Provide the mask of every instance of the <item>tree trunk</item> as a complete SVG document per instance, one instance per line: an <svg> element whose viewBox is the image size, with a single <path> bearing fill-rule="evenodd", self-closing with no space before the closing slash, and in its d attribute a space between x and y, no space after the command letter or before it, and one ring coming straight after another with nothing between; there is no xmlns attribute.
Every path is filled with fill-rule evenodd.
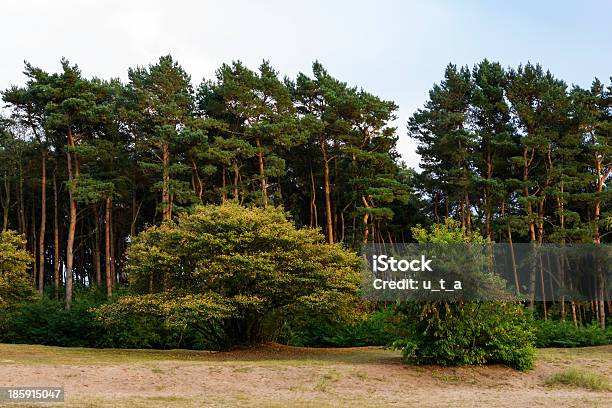
<svg viewBox="0 0 612 408"><path fill-rule="evenodd" d="M597 176L597 193L598 195L595 201L594 216L594 223L595 225L593 237L593 243L597 245L601 244L601 239L599 231L599 226L601 206L601 201L599 197L603 190L603 186L605 181L609 176L612 171L612 168L606 170L604 175L602 157L596 154L595 158L596 162ZM605 283L605 278L602 266L598 262L597 269L597 273L596 282L598 283L596 287L596 300L599 309L598 318L601 328L605 329L606 322L604 301L605 295L604 287Z"/></svg>
<svg viewBox="0 0 612 408"><path fill-rule="evenodd" d="M78 163L76 157L74 159L74 173L73 170L73 158L70 149L75 147L75 142L71 131L69 129L68 134L68 140L67 163L68 170L69 192L70 209L69 210L70 219L67 242L66 259L66 309L70 310L72 304L73 286L73 280L74 246L77 218L77 204L73 193L73 189L76 188L76 179L78 176Z"/></svg>
<svg viewBox="0 0 612 408"><path fill-rule="evenodd" d="M310 211L310 228L318 228L318 217L317 213L316 194L316 188L314 176L312 169L312 167L310 167L311 190Z"/></svg>
<svg viewBox="0 0 612 408"><path fill-rule="evenodd" d="M73 282L73 255L75 232L76 228L77 206L72 193L70 193L70 219L67 242L66 267L66 309L70 310L72 302Z"/></svg>
<svg viewBox="0 0 612 408"><path fill-rule="evenodd" d="M58 193L57 184L56 171L54 171L53 176L53 183L54 205L54 229L53 233L54 237L54 255L53 276L54 286L56 295L59 289L60 280L59 273L60 264L59 255L59 229L58 206Z"/></svg>
<svg viewBox="0 0 612 408"><path fill-rule="evenodd" d="M239 201L239 187L238 189L239 181L239 168L236 162L234 162L234 193L233 195L235 200Z"/></svg>
<svg viewBox="0 0 612 408"><path fill-rule="evenodd" d="M535 304L535 293L536 271L535 255L536 253L535 242L536 244L535 224L533 218L533 214L531 202L529 200L530 195L527 183L529 176L529 169L535 153L535 149L531 149L531 155L529 155L529 149L526 145L523 149L523 194L526 200L526 210L528 219L530 238L533 247L532 254L532 264L530 270L529 283L530 307L533 308Z"/></svg>
<svg viewBox="0 0 612 408"><path fill-rule="evenodd" d="M204 183L199 173L198 167L195 159L192 159L192 184L195 194L198 198L200 204L204 204L202 199L204 188Z"/></svg>
<svg viewBox="0 0 612 408"><path fill-rule="evenodd" d="M27 224L25 212L23 190L23 167L20 159L19 164L19 181L18 185L19 213L19 229L21 234L27 237Z"/></svg>
<svg viewBox="0 0 612 408"><path fill-rule="evenodd" d="M172 220L172 205L170 197L170 176L169 172L170 160L169 143L163 143L162 148L162 214L162 218L163 222Z"/></svg>
<svg viewBox="0 0 612 408"><path fill-rule="evenodd" d="M520 297L520 286L517 268L515 255L512 236L512 233L510 225L509 220L507 220L507 228L508 240L511 253L511 258L514 278L516 294Z"/></svg>
<svg viewBox="0 0 612 408"><path fill-rule="evenodd" d="M326 220L326 234L328 243L333 244L334 240L331 205L331 189L330 174L329 161L327 157L327 147L325 146L325 142L322 137L320 140L320 147L322 152L324 165L324 184L325 198Z"/></svg>
<svg viewBox="0 0 612 408"><path fill-rule="evenodd" d="M369 219L369 212L366 210L371 207L364 196L362 196L362 200L366 209L363 218L364 229L364 233L362 242L367 245L369 233L369 227L368 223Z"/></svg>
<svg viewBox="0 0 612 408"><path fill-rule="evenodd" d="M99 289L102 283L101 260L101 248L100 227L102 223L100 211L96 205L95 210L95 221L94 238L93 259L95 279L96 284Z"/></svg>
<svg viewBox="0 0 612 408"><path fill-rule="evenodd" d="M35 205L32 205L31 212L31 238L28 243L31 243L31 248L32 256L34 260L32 263L33 268L32 269L32 273L31 280L33 285L36 290L38 282L38 275L37 273L38 269L38 265L36 261L37 259L37 243L36 228L35 209Z"/></svg>
<svg viewBox="0 0 612 408"><path fill-rule="evenodd" d="M116 227L113 222L112 201L111 199L111 205L109 214L110 244L110 257L111 279L111 286L119 281L117 279L115 256L116 252L116 243L115 239L116 235Z"/></svg>
<svg viewBox="0 0 612 408"><path fill-rule="evenodd" d="M112 275L113 274L111 266L112 262L111 247L111 235L110 228L112 200L110 196L106 198L105 205L105 261L106 283L106 289L107 297L110 298L112 297L112 286L113 282Z"/></svg>
<svg viewBox="0 0 612 408"><path fill-rule="evenodd" d="M45 244L46 222L46 150L43 149L41 160L41 214L39 238L39 268L38 290L40 295L42 295L44 290L45 262Z"/></svg>
<svg viewBox="0 0 612 408"><path fill-rule="evenodd" d="M3 226L1 230L6 231L8 227L9 212L10 206L11 191L9 178L7 174L5 173L4 181L3 185L4 189L4 193L1 197L3 206Z"/></svg>
<svg viewBox="0 0 612 408"><path fill-rule="evenodd" d="M493 240L492 221L492 203L490 187L488 183L492 177L493 168L491 150L490 141L487 141L486 158L486 174L487 184L485 188L484 194L485 208L485 229L486 235L489 240Z"/></svg>
<svg viewBox="0 0 612 408"><path fill-rule="evenodd" d="M257 155L259 163L259 170L261 183L262 197L262 203L264 207L267 206L268 201L267 188L267 184L265 175L264 168L263 152L260 138L258 136L255 140L258 151Z"/></svg>
<svg viewBox="0 0 612 408"><path fill-rule="evenodd" d="M222 173L222 203L225 203L227 200L227 192L226 173L226 168L227 167L223 166Z"/></svg>

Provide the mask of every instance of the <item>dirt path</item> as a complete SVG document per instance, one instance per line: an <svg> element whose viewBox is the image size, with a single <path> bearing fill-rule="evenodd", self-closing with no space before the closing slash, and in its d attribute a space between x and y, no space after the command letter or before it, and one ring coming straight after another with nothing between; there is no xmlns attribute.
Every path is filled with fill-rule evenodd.
<svg viewBox="0 0 612 408"><path fill-rule="evenodd" d="M336 349L302 349L273 345L228 353L166 352L66 349L31 346L0 345L0 386L65 386L67 401L61 407L200 407L204 406L309 407L343 406L450 407L612 407L612 393L570 388L549 387L543 384L547 377L568 367L583 368L612 378L612 346L577 349L547 349L540 352L536 368L528 373L521 373L501 366L449 368L429 366L415 367L402 364L397 353L376 348Z"/></svg>

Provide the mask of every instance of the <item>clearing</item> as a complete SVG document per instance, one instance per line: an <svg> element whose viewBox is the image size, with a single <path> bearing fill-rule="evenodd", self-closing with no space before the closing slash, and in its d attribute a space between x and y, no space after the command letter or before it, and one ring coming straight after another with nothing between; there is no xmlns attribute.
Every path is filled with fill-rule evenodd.
<svg viewBox="0 0 612 408"><path fill-rule="evenodd" d="M38 404L0 405L17 407L224 407L228 406L269 407L378 407L385 406L408 407L518 407L612 407L612 392L589 390L568 385L549 386L545 383L550 377L569 368L574 368L612 379L612 346L571 349L539 349L535 370L523 373L501 366L469 367L407 366L402 363L398 352L377 348L325 349L299 348L270 344L248 349L217 353L179 350L167 351L63 348L42 346L0 344L0 386L64 386L67 402L60 404Z"/></svg>

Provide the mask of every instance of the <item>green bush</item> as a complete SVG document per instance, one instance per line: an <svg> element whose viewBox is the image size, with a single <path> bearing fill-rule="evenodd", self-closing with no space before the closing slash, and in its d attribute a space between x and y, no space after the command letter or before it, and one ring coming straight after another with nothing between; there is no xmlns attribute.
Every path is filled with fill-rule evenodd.
<svg viewBox="0 0 612 408"><path fill-rule="evenodd" d="M333 322L345 322L355 318L362 262L357 255L344 249L341 245L326 245L320 231L296 228L281 208L245 208L236 204L226 204L219 206L208 205L196 208L193 213L181 215L177 222L168 222L158 227L151 227L134 238L127 251L127 270L133 295L121 299L116 303L102 306L96 310L97 317L111 327L129 317L148 317L159 320L172 327L187 327L198 332L216 348L225 348L237 344L250 344L268 340L274 337L285 322L300 314Z"/></svg>
<svg viewBox="0 0 612 408"><path fill-rule="evenodd" d="M520 370L526 370L532 367L535 353L534 344L534 330L531 316L526 313L522 305L511 301L482 302L474 301L429 301L427 302L404 302L397 305L396 312L401 318L399 326L404 335L394 343L395 347L401 349L406 362L420 364L460 365L470 364L501 363ZM434 225L430 230L414 227L413 235L420 243L439 244L444 251L444 245L470 243L481 244L485 242L478 233L470 233L448 219L445 224ZM498 284L495 280L483 275L480 279L495 289ZM466 271L475 279L474 272Z"/></svg>
<svg viewBox="0 0 612 408"><path fill-rule="evenodd" d="M346 324L320 319L307 315L294 319L285 326L280 338L283 343L295 346L324 347L349 347L372 346L390 346L397 338L395 322L396 318L393 308L389 307L372 312L362 319L356 322Z"/></svg>
<svg viewBox="0 0 612 408"><path fill-rule="evenodd" d="M104 336L104 330L95 324L93 317L88 311L85 302L75 302L71 311L66 311L63 302L45 298L25 305L8 320L8 332L4 340L8 342L73 347L92 347L98 338Z"/></svg>
<svg viewBox="0 0 612 408"><path fill-rule="evenodd" d="M2 231L0 234L0 338L4 336L7 329L7 321L23 303L30 301L34 298L34 291L28 277L27 270L29 264L32 260L31 255L24 249L25 245L25 239L16 233L11 231Z"/></svg>
<svg viewBox="0 0 612 408"><path fill-rule="evenodd" d="M109 327L96 320L92 308L106 304L107 300L102 292L95 289L77 290L74 303L70 311L65 310L64 302L47 296L33 302L25 304L7 320L7 331L1 339L6 342L70 347L123 348L157 348L164 349L181 347L186 348L201 349L206 347L202 338L197 334L187 328L167 327L162 320L152 317L128 316L120 322Z"/></svg>
<svg viewBox="0 0 612 408"><path fill-rule="evenodd" d="M402 324L405 333L411 333L394 343L395 347L401 349L406 362L416 364L460 365L471 364L500 363L521 370L526 370L532 368L534 356L533 338L534 334L530 319L521 305L504 302L469 302L457 303L434 302L425 304L417 303L408 303L398 306L397 313L403 317Z"/></svg>
<svg viewBox="0 0 612 408"><path fill-rule="evenodd" d="M536 323L536 347L542 348L547 347L580 347L612 344L612 329L604 330L595 322L587 326L580 325L576 326L571 321L538 320Z"/></svg>

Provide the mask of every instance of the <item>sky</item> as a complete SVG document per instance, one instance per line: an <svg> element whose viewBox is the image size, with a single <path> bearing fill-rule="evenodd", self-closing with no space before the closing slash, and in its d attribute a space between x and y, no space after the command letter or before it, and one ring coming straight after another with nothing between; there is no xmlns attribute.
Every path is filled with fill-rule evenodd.
<svg viewBox="0 0 612 408"><path fill-rule="evenodd" d="M53 1L3 0L0 7L0 89L24 83L23 60L49 71L59 71L61 56L78 65L86 76L127 79L127 68L154 63L162 55L171 54L191 74L194 85L211 78L222 63L239 60L254 69L266 58L284 76L295 77L299 72L310 73L313 60L319 60L332 76L399 105L398 118L394 124L398 129L398 150L409 167L419 167L415 143L407 137L406 124L409 117L427 101L429 88L442 79L445 66L450 62L470 66L485 58L499 62L506 67L528 62L537 62L570 85L589 86L595 76L607 83L612 75L612 1L576 1L520 0L506 1L312 0L308 1L280 0L203 0L197 1L117 0L57 0Z"/></svg>

